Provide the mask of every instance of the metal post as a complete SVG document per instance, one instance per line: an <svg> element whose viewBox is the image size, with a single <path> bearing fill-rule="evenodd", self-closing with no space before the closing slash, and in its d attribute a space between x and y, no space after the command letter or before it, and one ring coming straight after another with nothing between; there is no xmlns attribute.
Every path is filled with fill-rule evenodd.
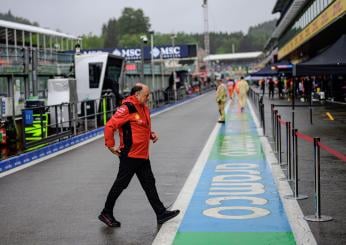
<svg viewBox="0 0 346 245"><path fill-rule="evenodd" d="M58 115L58 107L56 104L54 107L55 116L55 120L56 134L60 133L59 132L59 128Z"/></svg>
<svg viewBox="0 0 346 245"><path fill-rule="evenodd" d="M279 121L281 117L280 115L276 115L276 145L275 150L278 155L278 160L280 165L281 163L279 156L279 149L280 133L280 123Z"/></svg>
<svg viewBox="0 0 346 245"><path fill-rule="evenodd" d="M103 110L102 108L103 114L103 125L106 125L107 119L107 110L106 97L103 97L102 100L102 106Z"/></svg>
<svg viewBox="0 0 346 245"><path fill-rule="evenodd" d="M63 104L60 104L60 132L63 132Z"/></svg>
<svg viewBox="0 0 346 245"><path fill-rule="evenodd" d="M72 106L72 112L73 128L73 134L76 135L77 135L77 131L76 122L77 118L76 117L76 111L75 104L73 101Z"/></svg>
<svg viewBox="0 0 346 245"><path fill-rule="evenodd" d="M271 104L271 120L272 132L272 136L274 139L274 104Z"/></svg>
<svg viewBox="0 0 346 245"><path fill-rule="evenodd" d="M38 82L37 78L38 60L38 54L39 50L35 49L32 49L31 52L32 52L31 55L32 59L31 63L32 67L31 70L32 86L32 90L33 96L37 96L38 92Z"/></svg>
<svg viewBox="0 0 346 245"><path fill-rule="evenodd" d="M295 88L295 81L296 83L295 79L293 79L292 90L292 127L294 130L295 126L295 91L296 93ZM295 65L294 68L295 70Z"/></svg>
<svg viewBox="0 0 346 245"><path fill-rule="evenodd" d="M67 104L68 110L68 118L69 128L73 127L72 126L71 115L72 111L71 108L71 104L69 103Z"/></svg>
<svg viewBox="0 0 346 245"><path fill-rule="evenodd" d="M274 112L274 137L275 153L277 153L278 149L278 138L277 140L278 136L278 120L277 122L278 116L278 112L276 109Z"/></svg>
<svg viewBox="0 0 346 245"><path fill-rule="evenodd" d="M315 137L314 140L314 160L315 174L314 178L315 188L315 204L316 210L314 215L308 215L303 218L306 220L316 222L325 221L329 221L333 219L333 218L329 216L321 215L321 204L320 183L320 148L318 144L320 142L320 138Z"/></svg>
<svg viewBox="0 0 346 245"><path fill-rule="evenodd" d="M292 148L292 156L291 154L292 165L291 167L293 179L294 180L296 179L296 175L294 167L295 165L296 158L295 157L296 151L296 147L295 140L296 142L295 131L293 127L291 129L292 145L291 144Z"/></svg>
<svg viewBox="0 0 346 245"><path fill-rule="evenodd" d="M274 110L273 119L273 136L275 142L276 140L276 118L278 111L276 110Z"/></svg>
<svg viewBox="0 0 346 245"><path fill-rule="evenodd" d="M299 195L299 188L298 184L299 180L298 167L298 139L296 135L298 130L297 129L293 129L294 149L294 171L295 175L294 182L294 193L293 195L289 195L283 196L288 199L292 199L299 200L306 199L309 197L306 195Z"/></svg>
<svg viewBox="0 0 346 245"><path fill-rule="evenodd" d="M287 122L286 125L286 130L287 144L286 148L287 153L287 157L288 173L288 181L292 181L292 169L291 152L291 122Z"/></svg>
<svg viewBox="0 0 346 245"><path fill-rule="evenodd" d="M262 114L263 126L263 135L267 134L266 133L265 121L264 110L264 105L262 102L261 106L262 110Z"/></svg>
<svg viewBox="0 0 346 245"><path fill-rule="evenodd" d="M25 129L26 127L24 117L25 119L24 112L25 114L25 109L22 109L22 119L23 117L22 124L22 131L21 129L22 143L25 150L26 148L26 138Z"/></svg>
<svg viewBox="0 0 346 245"><path fill-rule="evenodd" d="M280 119L281 121L281 117L282 116L278 115L278 160L280 165L284 165L286 164L282 164L282 156L281 152L282 148L281 139L281 124Z"/></svg>
<svg viewBox="0 0 346 245"><path fill-rule="evenodd" d="M43 126L44 128L43 121L43 112L44 108L39 108L40 112L40 119L41 133L41 140L44 139L44 131Z"/></svg>
<svg viewBox="0 0 346 245"><path fill-rule="evenodd" d="M281 180L288 181L292 181L291 170L291 151L290 153L291 149L290 142L291 144L290 129L290 122L286 122L285 127L286 125L286 163L282 165L287 165L287 178L285 177L279 179Z"/></svg>
<svg viewBox="0 0 346 245"><path fill-rule="evenodd" d="M94 120L95 128L96 130L98 126L97 121L98 110L97 109L97 100L94 100L94 115L95 113ZM101 101L100 102L101 104Z"/></svg>
<svg viewBox="0 0 346 245"><path fill-rule="evenodd" d="M81 103L84 103L84 117L85 131L86 133L88 131L88 127L87 116L87 101L85 101Z"/></svg>

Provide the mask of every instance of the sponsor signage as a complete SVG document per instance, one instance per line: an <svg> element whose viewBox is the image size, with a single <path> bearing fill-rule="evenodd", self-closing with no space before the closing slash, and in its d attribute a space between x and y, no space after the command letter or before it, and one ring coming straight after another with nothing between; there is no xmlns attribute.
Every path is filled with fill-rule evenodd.
<svg viewBox="0 0 346 245"><path fill-rule="evenodd" d="M189 57L189 46L191 45L179 45L175 46L155 46L152 51L153 59L162 59L181 58L185 58ZM120 48L115 48L112 53L115 55L124 57L127 60L139 60L142 58L141 55L141 48L126 49ZM151 47L145 47L143 48L144 54L144 59L146 60L150 60L151 58Z"/></svg>
<svg viewBox="0 0 346 245"><path fill-rule="evenodd" d="M197 57L197 47L194 43L193 45L186 45L166 46L168 45L162 46L154 46L152 52L150 46L146 46L143 48L144 56L144 60L151 60L151 52L154 59L158 60L162 59L183 58L191 58ZM102 52L106 52L111 53L114 55L123 57L127 60L142 60L142 53L141 48L114 48L116 49L109 48L104 49L90 50L84 50L80 53L87 54Z"/></svg>
<svg viewBox="0 0 346 245"><path fill-rule="evenodd" d="M326 28L329 25L335 20L341 16L346 12L346 0L337 0L332 4L304 29L298 34L279 50L278 55L278 59L281 59L299 47L307 41L316 35L322 30Z"/></svg>

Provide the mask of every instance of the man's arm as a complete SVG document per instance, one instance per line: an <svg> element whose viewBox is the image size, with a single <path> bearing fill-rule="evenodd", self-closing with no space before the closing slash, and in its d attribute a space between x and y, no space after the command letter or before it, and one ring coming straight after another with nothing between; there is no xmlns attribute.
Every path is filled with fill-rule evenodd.
<svg viewBox="0 0 346 245"><path fill-rule="evenodd" d="M120 150L119 148L115 146L114 134L116 130L117 130L124 124L130 120L130 115L127 106L120 106L115 113L107 122L104 129L104 134L105 144L112 153L118 155L120 154Z"/></svg>

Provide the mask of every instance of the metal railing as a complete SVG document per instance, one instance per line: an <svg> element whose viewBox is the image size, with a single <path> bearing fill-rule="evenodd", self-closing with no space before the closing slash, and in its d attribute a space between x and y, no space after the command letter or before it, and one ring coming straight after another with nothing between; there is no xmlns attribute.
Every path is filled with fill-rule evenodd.
<svg viewBox="0 0 346 245"><path fill-rule="evenodd" d="M314 164L314 199L315 213L312 215L308 215L303 218L307 220L315 222L329 221L333 219L332 217L321 214L321 184L320 175L321 167L320 150L321 148L342 161L346 163L346 155L331 148L321 143L320 138L306 135L298 131L299 130L291 127L291 122L287 122L282 119L277 110L272 110L272 118L275 118L272 122L273 136L278 149L276 153L280 163L281 159L281 125L286 125L286 159L288 167L287 170L287 178L282 179L294 182L293 183L293 195L288 195L284 198L299 200L308 198L306 197L308 196L299 194L299 167L298 138L313 145L314 152L312 157Z"/></svg>
<svg viewBox="0 0 346 245"><path fill-rule="evenodd" d="M74 65L74 54L61 53L54 49L41 49L25 47L21 47L9 45L8 46L0 44L0 74L25 74L32 70L36 70L40 74L63 75L71 73L71 71Z"/></svg>
<svg viewBox="0 0 346 245"><path fill-rule="evenodd" d="M71 137L104 126L110 117L112 116L116 109L116 98L113 94L94 100L87 100L78 102L64 103L56 105L28 108L23 109L22 112L23 117L22 132L23 150L26 151L33 149ZM151 92L149 107L152 109L160 107L166 104L175 103L174 95L173 91L168 91L159 90ZM192 96L186 93L185 89L180 89L178 95L178 100L180 101Z"/></svg>
<svg viewBox="0 0 346 245"><path fill-rule="evenodd" d="M304 219L316 222L329 221L333 219L332 217L321 214L321 188L320 173L321 169L320 164L320 150L321 148L343 161L346 162L346 155L331 148L321 143L320 138L315 137L311 137L300 132L295 128L293 128L292 122L283 120L279 112L275 107L280 107L281 105L272 105L271 106L271 117L272 137L274 141L275 152L277 156L279 165L283 170L287 170L287 175L280 179L293 183L293 195L286 195L285 198L290 199L299 200L308 198L308 196L299 193L299 163L298 138L302 139L302 140L313 144L314 150L313 157L312 157L314 164L314 198L315 214L305 216ZM249 94L255 106L258 107L261 120L265 121L264 118L264 105L260 94L252 89L251 88ZM282 126L285 126L286 138L286 163L283 162L282 157ZM312 107L313 105L303 106L301 107ZM312 122L312 117L310 112L310 122ZM283 168L287 165L287 169ZM289 105L282 105L284 107Z"/></svg>
<svg viewBox="0 0 346 245"><path fill-rule="evenodd" d="M100 99L83 101L74 103L64 103L55 105L40 107L27 108L23 110L23 119L22 132L23 146L24 150L30 149L54 142L62 140L69 137L74 136L105 125L107 121L115 111L115 96L105 96Z"/></svg>

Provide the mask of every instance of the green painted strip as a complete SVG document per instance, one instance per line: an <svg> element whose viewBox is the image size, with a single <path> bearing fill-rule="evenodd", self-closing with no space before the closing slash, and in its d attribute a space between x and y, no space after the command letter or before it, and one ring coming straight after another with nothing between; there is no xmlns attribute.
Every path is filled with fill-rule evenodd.
<svg viewBox="0 0 346 245"><path fill-rule="evenodd" d="M253 135L249 134L239 135L221 135L223 134L217 136L216 141L213 148L211 154L210 152L209 160L233 160L237 159L242 160L258 160L264 158L260 142L258 136ZM246 147L249 151L245 155L244 151ZM247 143L251 140L251 144Z"/></svg>
<svg viewBox="0 0 346 245"><path fill-rule="evenodd" d="M292 232L268 232L262 233L263 232L254 233L256 232L250 233L246 232L240 233L203 233L196 232L182 233L177 232L173 245L178 245L233 245L280 245L278 244L292 245L296 244L294 237Z"/></svg>

